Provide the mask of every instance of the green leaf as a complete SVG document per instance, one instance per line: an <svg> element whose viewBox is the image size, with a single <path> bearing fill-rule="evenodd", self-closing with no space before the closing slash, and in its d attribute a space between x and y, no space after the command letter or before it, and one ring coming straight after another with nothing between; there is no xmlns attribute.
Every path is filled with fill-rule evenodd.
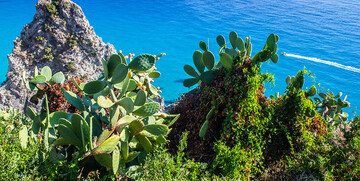
<svg viewBox="0 0 360 181"><path fill-rule="evenodd" d="M225 53L229 54L231 56L229 57L235 58L238 54L238 52L234 49L225 48Z"/></svg>
<svg viewBox="0 0 360 181"><path fill-rule="evenodd" d="M135 84L137 84L135 80L131 79L130 78L128 87L127 91L132 91L136 89L137 87L137 85ZM113 86L116 88L118 87Z"/></svg>
<svg viewBox="0 0 360 181"><path fill-rule="evenodd" d="M123 82L120 83L122 83L121 88L121 90L117 97L118 99L122 98L125 94L127 92L130 80L127 76Z"/></svg>
<svg viewBox="0 0 360 181"><path fill-rule="evenodd" d="M54 147L55 146L62 146L70 144L69 143L65 141L66 140L62 137L61 137L57 139L53 142Z"/></svg>
<svg viewBox="0 0 360 181"><path fill-rule="evenodd" d="M141 72L146 71L152 68L155 64L155 57L153 55L147 54L142 54L136 57L129 63L128 68L136 71L140 71Z"/></svg>
<svg viewBox="0 0 360 181"><path fill-rule="evenodd" d="M104 129L98 138L96 142L96 146L98 146L104 142L110 135L112 132L107 129L105 129L105 131Z"/></svg>
<svg viewBox="0 0 360 181"><path fill-rule="evenodd" d="M206 71L208 72L203 72L205 73L201 74L200 78L204 83L209 84L210 84L215 77L214 73L211 71Z"/></svg>
<svg viewBox="0 0 360 181"><path fill-rule="evenodd" d="M70 91L63 91L64 96L69 103L70 103L79 110L82 111L84 111L84 105L80 97L76 94Z"/></svg>
<svg viewBox="0 0 360 181"><path fill-rule="evenodd" d="M141 106L145 104L146 102L146 100L147 96L145 91L141 90L137 93L136 98L134 102L134 105L137 106Z"/></svg>
<svg viewBox="0 0 360 181"><path fill-rule="evenodd" d="M34 120L34 119L36 115L37 114L33 111L31 107L27 106L26 109L26 113L29 118L33 120Z"/></svg>
<svg viewBox="0 0 360 181"><path fill-rule="evenodd" d="M132 122L138 118L135 118L135 117L128 115L127 115L123 117L117 122L116 126L117 125L116 129L118 130L119 133L122 129L126 129L126 126L130 124Z"/></svg>
<svg viewBox="0 0 360 181"><path fill-rule="evenodd" d="M215 57L212 52L208 51L205 51L203 54L203 61L208 70L211 70L214 66L215 61Z"/></svg>
<svg viewBox="0 0 360 181"><path fill-rule="evenodd" d="M140 143L146 153L148 153L152 152L153 148L152 144L151 143L147 137L143 135L139 134L138 134L134 136L136 137L136 138Z"/></svg>
<svg viewBox="0 0 360 181"><path fill-rule="evenodd" d="M109 75L108 65L107 64L105 59L103 57L101 60L103 68L104 75L106 80L108 79Z"/></svg>
<svg viewBox="0 0 360 181"><path fill-rule="evenodd" d="M202 55L201 51L198 51L198 50L194 52L193 57L193 61L195 66L200 73L203 73L205 68L205 66L202 59L203 53Z"/></svg>
<svg viewBox="0 0 360 181"><path fill-rule="evenodd" d="M275 49L276 41L275 33L274 35L273 33L269 35L267 39L266 44L265 43L264 49L268 49L272 51L276 50Z"/></svg>
<svg viewBox="0 0 360 181"><path fill-rule="evenodd" d="M43 75L38 75L36 76L31 80L30 81L31 84L41 84L45 82L46 81L46 77Z"/></svg>
<svg viewBox="0 0 360 181"><path fill-rule="evenodd" d="M26 149L27 148L28 134L28 130L26 126L24 124L19 132L19 134L20 144L23 149Z"/></svg>
<svg viewBox="0 0 360 181"><path fill-rule="evenodd" d="M113 168L112 167L112 157L108 154L99 154L101 155L96 155L95 158L96 161L101 165L109 169Z"/></svg>
<svg viewBox="0 0 360 181"><path fill-rule="evenodd" d="M185 79L183 83L183 86L191 88L190 87L198 83L200 79L198 78L188 78L190 79Z"/></svg>
<svg viewBox="0 0 360 181"><path fill-rule="evenodd" d="M54 127L58 126L59 122L59 119L62 118L66 119L68 118L68 114L66 112L60 111L56 111L58 112L54 112L49 115L50 122L50 126L53 127Z"/></svg>
<svg viewBox="0 0 360 181"><path fill-rule="evenodd" d="M121 57L117 54L112 54L108 60L107 64L108 70L108 78L111 78L112 77L115 70L118 65L122 63Z"/></svg>
<svg viewBox="0 0 360 181"><path fill-rule="evenodd" d="M127 65L127 63L125 57L122 53L123 52L119 52L118 54L120 57L123 64Z"/></svg>
<svg viewBox="0 0 360 181"><path fill-rule="evenodd" d="M102 95L100 95L100 97L99 95L97 99L97 103L100 107L104 108L108 108L112 107L115 103L112 102L112 100Z"/></svg>
<svg viewBox="0 0 360 181"><path fill-rule="evenodd" d="M203 138L204 140L205 136L205 135L209 126L209 124L208 126L209 122L207 119L202 126L199 133L199 136Z"/></svg>
<svg viewBox="0 0 360 181"><path fill-rule="evenodd" d="M180 114L176 114L178 115L170 115L167 117L173 116L175 117L171 120L171 122L166 125L169 127L175 123L180 116Z"/></svg>
<svg viewBox="0 0 360 181"><path fill-rule="evenodd" d="M218 45L221 47L225 45L225 40L224 36L220 35L218 35L216 39Z"/></svg>
<svg viewBox="0 0 360 181"><path fill-rule="evenodd" d="M232 46L234 50L236 47L236 42L235 44L237 37L238 39L238 36L236 32L235 31L231 31L233 32L230 32L229 37L230 43Z"/></svg>
<svg viewBox="0 0 360 181"><path fill-rule="evenodd" d="M112 84L116 84L122 82L127 76L128 72L128 68L127 66L123 64L119 64L115 69L113 73L113 75L111 81Z"/></svg>
<svg viewBox="0 0 360 181"><path fill-rule="evenodd" d="M85 121L83 117L78 114L74 113L75 114L72 114L70 119L73 131L74 131L76 135L80 138L84 138L84 135L82 135L83 123Z"/></svg>
<svg viewBox="0 0 360 181"><path fill-rule="evenodd" d="M160 107L159 103L155 102L149 102L151 103L147 103L134 111L133 114L137 115L138 116L145 117L150 116L156 113L160 108Z"/></svg>
<svg viewBox="0 0 360 181"><path fill-rule="evenodd" d="M59 117L58 124L61 124L69 128L72 128L71 122L69 121L65 118L60 118Z"/></svg>
<svg viewBox="0 0 360 181"><path fill-rule="evenodd" d="M127 112L127 113L131 113L133 111L134 107L134 103L132 99L128 97L126 97L117 102L117 104L123 107Z"/></svg>
<svg viewBox="0 0 360 181"><path fill-rule="evenodd" d="M60 132L61 137L63 137L66 142L70 144L75 146L82 147L82 142L80 140L76 135L72 129L62 124L59 124L58 128L59 134Z"/></svg>
<svg viewBox="0 0 360 181"><path fill-rule="evenodd" d="M135 151L134 152L130 152L127 159L123 161L123 160L120 162L127 163L135 159L140 153L141 152Z"/></svg>
<svg viewBox="0 0 360 181"><path fill-rule="evenodd" d="M203 51L207 51L207 47L205 42L204 41L200 41L199 46Z"/></svg>
<svg viewBox="0 0 360 181"><path fill-rule="evenodd" d="M225 53L221 53L220 56L220 61L223 66L228 70L231 70L232 68L233 61L231 57L227 54Z"/></svg>
<svg viewBox="0 0 360 181"><path fill-rule="evenodd" d="M184 65L184 69L187 74L193 77L199 77L198 73L196 72L194 68L189 65L185 64L187 65Z"/></svg>
<svg viewBox="0 0 360 181"><path fill-rule="evenodd" d="M120 160L121 156L120 155L120 151L118 147L116 145L115 149L112 154L112 169L115 176L119 168Z"/></svg>
<svg viewBox="0 0 360 181"><path fill-rule="evenodd" d="M85 84L83 91L87 94L89 95L93 95L100 92L101 91L105 88L106 84L104 81L94 80L95 81L91 81Z"/></svg>
<svg viewBox="0 0 360 181"><path fill-rule="evenodd" d="M245 48L245 44L242 38L238 37L235 42L237 48L241 51L243 51Z"/></svg>
<svg viewBox="0 0 360 181"><path fill-rule="evenodd" d="M32 128L31 128L33 133L36 135L37 135L40 129L41 125L41 122L39 114L38 116L35 116L34 120L33 118Z"/></svg>
<svg viewBox="0 0 360 181"><path fill-rule="evenodd" d="M150 124L152 125L148 125L144 126L144 130L145 130L150 133L156 136L164 136L168 134L169 130L169 129L166 125L160 124Z"/></svg>
<svg viewBox="0 0 360 181"><path fill-rule="evenodd" d="M134 120L130 123L129 128L129 129L132 135L136 135L140 133L144 128L144 123L142 121L138 120Z"/></svg>
<svg viewBox="0 0 360 181"><path fill-rule="evenodd" d="M62 72L58 72L56 73L51 77L50 82L52 82L56 83L61 84L65 81L65 77L63 73Z"/></svg>
<svg viewBox="0 0 360 181"><path fill-rule="evenodd" d="M277 63L279 58L280 57L276 54L272 54L274 55L271 57L271 60L274 62L272 63Z"/></svg>
<svg viewBox="0 0 360 181"><path fill-rule="evenodd" d="M161 76L161 73L157 71L152 71L154 72L149 73L149 77L152 78L157 78Z"/></svg>
<svg viewBox="0 0 360 181"><path fill-rule="evenodd" d="M213 107L212 108L208 113L206 117L206 120L209 120L211 117L215 109L215 106Z"/></svg>
<svg viewBox="0 0 360 181"><path fill-rule="evenodd" d="M49 81L50 80L52 76L52 72L50 68L51 67L46 66L44 67L43 67L40 74L45 76L46 77L46 81Z"/></svg>
<svg viewBox="0 0 360 181"><path fill-rule="evenodd" d="M91 155L108 154L112 153L116 147L120 139L120 136L118 135L114 135L112 136L106 140L96 148L95 149L91 151Z"/></svg>

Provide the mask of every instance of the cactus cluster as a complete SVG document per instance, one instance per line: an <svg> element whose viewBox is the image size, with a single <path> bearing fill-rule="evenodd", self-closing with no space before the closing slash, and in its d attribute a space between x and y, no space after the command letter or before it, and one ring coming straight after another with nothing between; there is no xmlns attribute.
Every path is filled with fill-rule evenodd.
<svg viewBox="0 0 360 181"><path fill-rule="evenodd" d="M277 63L279 58L277 54L277 43L279 39L279 36L273 33L268 36L266 43L264 47L260 52L256 53L252 59L252 61L257 62L264 62L270 59L275 63Z"/></svg>
<svg viewBox="0 0 360 181"><path fill-rule="evenodd" d="M190 87L196 84L201 84L202 81L206 84L210 84L213 79L218 75L221 67L223 67L230 72L233 67L235 61L241 62L245 60L250 58L252 50L252 45L250 41L250 36L245 38L245 42L240 36L239 38L235 31L231 31L229 35L229 39L231 47L226 47L227 44L224 35L219 35L216 39L217 43L220 47L218 52L220 57L219 62L215 62L215 57L213 53L208 49L209 45L207 45L203 40L199 44L200 48L204 51L203 53L198 50L194 52L193 57L193 61L197 71L189 65L185 65L184 69L187 74L194 78L185 79L183 83L184 87ZM270 34L264 47L263 50L256 54L251 60L256 63L267 61L270 57L275 64L278 60L277 49L277 42L280 38L274 34ZM205 66L208 69L205 72Z"/></svg>
<svg viewBox="0 0 360 181"><path fill-rule="evenodd" d="M71 114L61 111L54 112L50 113L47 104L48 100L46 94L43 103L44 107L38 115L31 107L26 107L26 113L33 121L33 125L32 129L33 135L44 134L44 143L49 149L49 145L63 146L57 149L74 146L78 152L79 158L83 163L83 165L92 164L86 160L94 160L115 174L121 173L125 174L127 169L131 166L134 167L140 163L144 162L147 154L153 151L162 144L166 143L166 137L170 130L169 126L175 122L179 115L168 115L164 113L159 113L160 106L159 103L153 101L153 97L158 96L158 89L152 85L153 79L160 76L160 72L156 71L155 63L163 54L156 56L145 54L140 55L132 59L133 55L130 54L130 63L126 61L127 57L120 53L111 55L108 61L102 60L104 71L100 76L99 79L78 85L74 79L75 86L83 93L81 97L63 87L61 89L67 101L79 110L80 114L75 113ZM62 83L64 79L58 80L55 76L51 77L51 70L45 66L41 71L41 75L37 75L37 69L35 69L34 78L30 81L29 85L37 86L47 81L58 83ZM63 155L60 152L61 157L66 157L67 154Z"/></svg>
<svg viewBox="0 0 360 181"><path fill-rule="evenodd" d="M30 101L36 104L38 103L38 100L42 98L46 90L52 85L56 83L61 84L65 81L65 77L63 73L62 72L58 72L54 74L52 74L52 70L47 66L46 66L41 69L40 74L38 69L36 66L33 74L33 78L29 81L27 81L26 72L23 72L22 76L23 82L25 86L28 90L37 91L37 93L30 98Z"/></svg>
<svg viewBox="0 0 360 181"><path fill-rule="evenodd" d="M336 95L335 96L333 92L329 92L327 93L318 93L318 94L320 98L316 97L314 99L316 106L317 109L321 116L325 117L328 122L332 125L336 127L337 127L337 125L341 124L347 121L348 119L348 113L342 111L342 108L346 108L350 107L350 102L346 101L347 97L346 95L343 100L341 100L342 94L342 92L340 92Z"/></svg>

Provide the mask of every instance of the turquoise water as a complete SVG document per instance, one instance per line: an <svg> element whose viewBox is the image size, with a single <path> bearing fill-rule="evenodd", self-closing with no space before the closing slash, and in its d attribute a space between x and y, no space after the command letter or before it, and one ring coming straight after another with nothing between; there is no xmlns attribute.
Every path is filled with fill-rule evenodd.
<svg viewBox="0 0 360 181"><path fill-rule="evenodd" d="M276 33L281 37L278 43L279 52L287 52L289 56L281 56L277 64L263 64L264 71L275 73L276 87L267 86L267 96L276 92L283 93L286 87L285 82L286 75L295 75L299 69L305 67L315 73L317 83L335 93L341 91L347 96L352 108L347 110L349 114L355 107L360 105L360 10L360 1L335 0L285 0L277 2L268 0L258 1L253 0L243 1L194 1L186 0L176 1L164 0L146 1L142 0L134 1L85 0L87 1L75 0L81 7L98 35L103 38L103 41L112 43L116 49L137 54L144 53L157 54L164 51L168 55L157 62L157 66L163 75L154 83L162 88L164 97L168 101L173 101L189 89L182 87L182 80L188 77L184 72L182 67L186 64L192 65L192 55L195 50L199 49L198 44L200 40L210 40L210 50L215 52L218 48L215 40L217 35L222 34L227 38L229 32L234 30L242 37L252 36L253 52L261 50L269 33ZM36 0L0 0L0 36L0 66L4 67L0 72L0 81L5 80L7 61L6 55L11 53L13 39L19 35L23 25L30 22L35 12ZM313 84L308 78L305 85L309 87Z"/></svg>

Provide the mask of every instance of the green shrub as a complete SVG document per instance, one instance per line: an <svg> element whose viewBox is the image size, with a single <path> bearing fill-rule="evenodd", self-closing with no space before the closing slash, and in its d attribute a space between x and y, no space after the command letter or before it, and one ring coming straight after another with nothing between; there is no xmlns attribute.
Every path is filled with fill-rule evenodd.
<svg viewBox="0 0 360 181"><path fill-rule="evenodd" d="M312 76L310 71L300 70L296 76L288 76L286 80L287 88L284 95L277 94L269 98L263 95L265 91L264 84L273 81L272 74L261 72L261 63L270 60L274 63L278 63L277 46L278 36L273 34L269 36L263 49L251 58L252 47L249 36L244 41L234 32L230 32L229 37L231 46L227 49L225 39L221 34L216 39L219 46L219 62L215 62L214 55L208 50L208 46L202 40L199 45L203 51L194 51L193 59L196 70L189 65L184 65L184 71L192 77L183 81L184 86L190 87L198 83L199 87L182 96L184 101L180 101L177 105L182 112L188 112L174 125L173 130L177 133L191 125L195 125L189 138L192 142L190 153L194 154L199 145L210 145L205 141L201 141L200 136L214 144L214 159L211 165L211 173L224 176L229 179L299 179L299 175L308 174L308 178L327 179L353 179L359 177L359 157L358 150L359 140L354 129L349 130L352 126L356 127L358 118L346 124L348 114L341 110L350 106L346 99L340 100L341 93L335 96L332 92L322 93L313 85L310 89L303 90L306 75ZM334 129L341 133L338 139L334 135ZM185 97L190 97L197 100L190 101ZM200 102L195 107L192 102ZM197 125L203 121L201 128ZM312 99L316 95L321 96ZM192 134L197 131L198 135Z"/></svg>
<svg viewBox="0 0 360 181"><path fill-rule="evenodd" d="M178 147L178 151L176 155L172 155L166 151L168 149L162 148L151 154L151 156L147 157L146 161L143 167L144 172L144 176L139 180L145 180L143 181L150 180L180 180L178 181L187 180L210 180L210 175L206 169L207 168L206 164L192 161L192 160L186 158L184 151L187 146L187 137L188 133L184 132L182 138Z"/></svg>

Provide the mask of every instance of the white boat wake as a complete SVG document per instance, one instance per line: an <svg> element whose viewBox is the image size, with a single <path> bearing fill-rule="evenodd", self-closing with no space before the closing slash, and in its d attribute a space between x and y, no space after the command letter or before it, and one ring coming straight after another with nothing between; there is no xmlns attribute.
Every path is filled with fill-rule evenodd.
<svg viewBox="0 0 360 181"><path fill-rule="evenodd" d="M360 69L358 68L357 68L350 66L343 65L338 63L325 60L322 60L317 58L311 57L307 57L293 54L285 53L286 52L282 53L285 57L286 56L302 59L303 59L319 63L321 63L336 67L346 70L352 71L358 73L360 73Z"/></svg>

